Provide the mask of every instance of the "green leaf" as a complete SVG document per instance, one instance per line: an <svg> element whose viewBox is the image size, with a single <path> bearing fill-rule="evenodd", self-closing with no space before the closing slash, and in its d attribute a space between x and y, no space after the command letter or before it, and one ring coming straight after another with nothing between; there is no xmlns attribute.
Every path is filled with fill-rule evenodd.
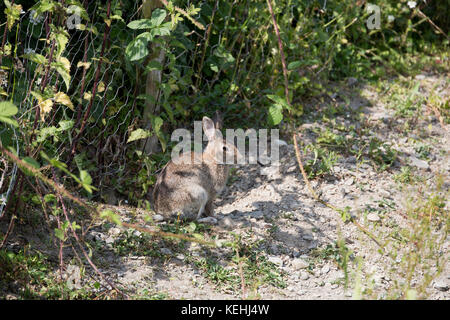
<svg viewBox="0 0 450 320"><path fill-rule="evenodd" d="M126 26L129 28L134 30L141 29L145 29L152 28L153 26L151 19L142 19L138 20L132 21Z"/></svg>
<svg viewBox="0 0 450 320"><path fill-rule="evenodd" d="M132 41L128 44L125 50L125 53L127 57L130 61L136 61L141 59L145 57L149 54L148 46L148 42L151 41L152 37L151 33L147 32L144 32L138 36Z"/></svg>
<svg viewBox="0 0 450 320"><path fill-rule="evenodd" d="M15 127L18 127L18 124L16 120L6 117L0 116L0 121L6 123L7 123Z"/></svg>
<svg viewBox="0 0 450 320"><path fill-rule="evenodd" d="M2 101L4 102L0 102L0 121L6 123L7 123L16 127L18 127L18 122L10 117L14 116L18 112L18 108L12 103L8 101Z"/></svg>
<svg viewBox="0 0 450 320"><path fill-rule="evenodd" d="M87 192L92 193L92 190L95 189L91 184L92 184L92 179L89 173L85 170L80 170L80 177L81 185Z"/></svg>
<svg viewBox="0 0 450 320"><path fill-rule="evenodd" d="M156 8L152 13L151 21L154 23L154 26L159 26L165 20L166 16L167 15L165 10L164 9Z"/></svg>
<svg viewBox="0 0 450 320"><path fill-rule="evenodd" d="M85 170L81 170L80 173L80 178L81 182L86 184L90 184L92 183L92 179L89 173Z"/></svg>
<svg viewBox="0 0 450 320"><path fill-rule="evenodd" d="M146 138L150 136L150 132L147 130L145 130L140 128L131 132L129 137L127 141L127 143L137 140Z"/></svg>
<svg viewBox="0 0 450 320"><path fill-rule="evenodd" d="M268 118L269 124L274 126L279 124L283 119L283 115L282 111L283 109L281 105L279 104L274 104L269 107L268 116Z"/></svg>
<svg viewBox="0 0 450 320"><path fill-rule="evenodd" d="M23 57L36 63L39 64L45 65L47 61L45 57L43 55L36 53L26 53L28 54L24 54Z"/></svg>
<svg viewBox="0 0 450 320"><path fill-rule="evenodd" d="M36 169L38 169L40 168L40 164L34 159L30 157L26 157L21 160L23 161L32 167ZM25 168L22 168L22 171L28 176L33 176L34 174L29 170Z"/></svg>
<svg viewBox="0 0 450 320"><path fill-rule="evenodd" d="M214 56L216 56L224 60L226 61L224 62L232 63L236 60L235 59L232 55L232 54L227 51L224 47L220 46L214 51Z"/></svg>
<svg viewBox="0 0 450 320"><path fill-rule="evenodd" d="M158 116L153 118L152 119L152 124L153 130L154 130L156 134L160 133L160 129L163 124L163 119Z"/></svg>
<svg viewBox="0 0 450 320"><path fill-rule="evenodd" d="M52 202L56 204L57 200L56 196L53 194L46 194L44 197L44 201L47 203Z"/></svg>
<svg viewBox="0 0 450 320"><path fill-rule="evenodd" d="M275 95L266 95L266 97L267 97L273 101L277 104L278 104L287 109L289 109L291 108L284 97L282 97Z"/></svg>
<svg viewBox="0 0 450 320"><path fill-rule="evenodd" d="M64 81L66 85L66 89L68 90L70 85L71 76L70 75L70 62L67 58L60 56L62 57L57 57L57 61L51 63L51 66L56 69L56 71L60 74Z"/></svg>
<svg viewBox="0 0 450 320"><path fill-rule="evenodd" d="M56 237L62 241L65 241L65 232L62 230L58 228L55 228L54 231Z"/></svg>
<svg viewBox="0 0 450 320"><path fill-rule="evenodd" d="M287 68L289 69L287 70L293 70L298 68L302 65L302 61L294 61L290 63L289 63Z"/></svg>
<svg viewBox="0 0 450 320"><path fill-rule="evenodd" d="M59 132L68 130L72 128L74 124L74 121L72 120L62 120L58 122L59 126L59 127L55 130Z"/></svg>
<svg viewBox="0 0 450 320"><path fill-rule="evenodd" d="M209 66L211 70L217 73L218 71L219 73L219 69L218 66L214 63L210 63Z"/></svg>
<svg viewBox="0 0 450 320"><path fill-rule="evenodd" d="M9 117L13 116L18 113L18 108L12 103L8 101L2 101L4 102L0 102L0 116Z"/></svg>
<svg viewBox="0 0 450 320"><path fill-rule="evenodd" d="M122 223L120 219L120 216L116 214L111 210L109 209L105 209L107 210L103 210L100 214L100 217L108 220L120 226Z"/></svg>
<svg viewBox="0 0 450 320"><path fill-rule="evenodd" d="M152 127L161 144L163 152L165 152L165 151L167 144L164 136L161 130L160 131L162 124L163 126L163 122L162 118L158 117L154 117L151 121L152 121Z"/></svg>
<svg viewBox="0 0 450 320"><path fill-rule="evenodd" d="M162 64L159 61L153 60L146 65L145 69L145 73L150 72L148 71L158 70L162 70L163 68Z"/></svg>

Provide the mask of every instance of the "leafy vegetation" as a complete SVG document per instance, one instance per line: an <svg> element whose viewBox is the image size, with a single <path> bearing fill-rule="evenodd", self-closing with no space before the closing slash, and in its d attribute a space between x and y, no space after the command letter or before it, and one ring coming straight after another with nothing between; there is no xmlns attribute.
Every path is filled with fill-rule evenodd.
<svg viewBox="0 0 450 320"><path fill-rule="evenodd" d="M71 205L78 198L102 202L114 199L149 211L151 206L148 196L159 170L169 161L174 144L169 134L178 127L192 128L192 122L219 109L223 114L225 128L281 128L284 135L310 117L327 124L328 128L316 130L316 143L306 146L303 151L314 156L304 164L309 178L319 179L330 174L342 156L354 156L359 161L366 161L381 171L390 169L398 159L395 148L376 137L361 139L367 128L347 127L334 121L335 116L347 113L343 104L335 103L319 114L307 107L306 100L332 96L328 83L364 79L377 84L397 116L406 118L405 131L411 127L426 104L438 115L441 123L450 123L449 101L436 96L426 98L420 94L419 84L403 78L408 75L415 76L430 64L437 70L445 70L448 57L449 1L414 2L387 0L372 1L380 8L379 25L370 28L368 21L374 17L365 1L280 0L272 5L280 39L276 34L267 1L203 1L194 3L187 1L87 1L69 0L13 1L3 0L0 6L1 47L0 52L0 146L5 163L0 182L1 219L26 221L32 214L46 228L58 249L73 248L73 242L80 244L83 262L90 264L92 244L82 241L86 226L80 220L88 215L85 210ZM22 298L92 298L91 288L72 291L61 282L49 281L50 264L37 252L11 252L3 248L10 233L0 234L0 283L19 282ZM241 275L246 286L257 287L260 282L284 288L283 275L252 248L237 241L234 245L233 262L244 271L228 270L209 259L193 259L193 263L215 283L232 283L235 288L241 285ZM150 236L139 237L127 233L112 246L116 254L125 255L133 251L152 257L161 257ZM410 213L423 231L433 225L435 217L442 217L441 198L425 199L418 207L431 214L428 220L412 208ZM186 226L167 225L165 231L205 238L209 228L195 224ZM395 177L399 183L410 183L416 180L408 166ZM416 243L428 241L432 233L418 233L416 240L412 234L407 235L419 250L428 250ZM431 152L427 145L417 144L415 151L420 159L428 160ZM340 265L347 263L347 252L342 251L340 261L337 247L328 248ZM411 270L421 263L417 259L408 262L405 273L407 280ZM106 210L101 218L119 222L119 216ZM166 298L164 293L142 292L146 298ZM146 148L154 139L158 148L149 153ZM410 83L395 84L389 80L394 77ZM21 166L8 153L24 161ZM285 67L279 46L284 47ZM42 181L45 176L52 184ZM288 81L285 87L284 71Z"/></svg>

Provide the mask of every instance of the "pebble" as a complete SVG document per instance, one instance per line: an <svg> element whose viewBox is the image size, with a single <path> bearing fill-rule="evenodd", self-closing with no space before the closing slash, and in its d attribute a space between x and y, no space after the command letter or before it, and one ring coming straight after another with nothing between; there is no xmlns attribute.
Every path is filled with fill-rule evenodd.
<svg viewBox="0 0 450 320"><path fill-rule="evenodd" d="M413 156L410 156L409 158L411 165L412 165L420 169L425 169L425 170L429 169L430 166L429 165L426 161L419 159Z"/></svg>
<svg viewBox="0 0 450 320"><path fill-rule="evenodd" d="M309 275L308 272L301 272L300 276L300 280L301 280L305 281L309 279Z"/></svg>
<svg viewBox="0 0 450 320"><path fill-rule="evenodd" d="M160 222L164 220L164 217L162 215L156 214L152 216L152 217L155 223L156 222Z"/></svg>
<svg viewBox="0 0 450 320"><path fill-rule="evenodd" d="M369 213L367 216L367 220L373 222L381 221L380 220L380 218L377 213Z"/></svg>
<svg viewBox="0 0 450 320"><path fill-rule="evenodd" d="M435 281L434 286L434 288L438 290L443 292L448 291L449 287L448 284L441 280L437 281Z"/></svg>
<svg viewBox="0 0 450 320"><path fill-rule="evenodd" d="M352 177L348 179L343 183L348 186L349 186L353 184L354 182L354 178Z"/></svg>
<svg viewBox="0 0 450 320"><path fill-rule="evenodd" d="M310 241L314 239L312 235L306 234L301 237L305 240L306 240Z"/></svg>
<svg viewBox="0 0 450 320"><path fill-rule="evenodd" d="M115 236L119 235L121 231L120 229L116 227L113 227L109 229L108 232L110 235Z"/></svg>
<svg viewBox="0 0 450 320"><path fill-rule="evenodd" d="M291 264L294 269L294 270L298 270L307 268L309 265L309 263L303 259L299 258L296 258L292 260Z"/></svg>
<svg viewBox="0 0 450 320"><path fill-rule="evenodd" d="M385 198L391 198L391 193L389 191L382 189L381 188L378 192L378 194Z"/></svg>
<svg viewBox="0 0 450 320"><path fill-rule="evenodd" d="M327 274L330 270L330 266L328 265L324 265L321 270L321 274L323 275Z"/></svg>
<svg viewBox="0 0 450 320"><path fill-rule="evenodd" d="M216 218L212 217L207 217L199 219L198 220L199 223L204 223L214 225L218 223L218 220Z"/></svg>
<svg viewBox="0 0 450 320"><path fill-rule="evenodd" d="M180 260L184 260L185 258L186 257L182 254L178 254L177 256L176 254L176 258Z"/></svg>
<svg viewBox="0 0 450 320"><path fill-rule="evenodd" d="M265 167L262 168L260 172L261 175L266 175L268 180L268 181L275 180L282 178L280 171L280 166L272 165L271 166Z"/></svg>
<svg viewBox="0 0 450 320"><path fill-rule="evenodd" d="M276 265L281 266L283 265L283 261L280 257L270 256L269 258L268 256L268 261L274 263Z"/></svg>
<svg viewBox="0 0 450 320"><path fill-rule="evenodd" d="M228 228L233 227L234 223L233 225L233 220L229 217L223 217L225 218L221 219L221 223L223 226Z"/></svg>
<svg viewBox="0 0 450 320"><path fill-rule="evenodd" d="M265 216L264 215L262 211L254 211L250 213L249 212L249 216L250 216L256 219L261 219Z"/></svg>
<svg viewBox="0 0 450 320"><path fill-rule="evenodd" d="M170 249L166 248L161 248L160 251L161 253L167 255L171 255L172 253L172 251Z"/></svg>

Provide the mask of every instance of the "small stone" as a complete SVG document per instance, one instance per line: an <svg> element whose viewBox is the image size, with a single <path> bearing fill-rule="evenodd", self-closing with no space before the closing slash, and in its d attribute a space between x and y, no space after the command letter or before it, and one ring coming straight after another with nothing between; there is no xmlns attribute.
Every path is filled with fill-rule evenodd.
<svg viewBox="0 0 450 320"><path fill-rule="evenodd" d="M303 239L309 241L313 240L314 239L312 235L306 234L302 236Z"/></svg>
<svg viewBox="0 0 450 320"><path fill-rule="evenodd" d="M178 254L177 256L176 254L176 258L179 260L184 260L185 258L186 257L182 254Z"/></svg>
<svg viewBox="0 0 450 320"><path fill-rule="evenodd" d="M269 182L271 180L276 180L281 178L280 166L274 165L270 165L272 166L265 167L261 169L260 174L262 175L266 175Z"/></svg>
<svg viewBox="0 0 450 320"><path fill-rule="evenodd" d="M281 266L283 265L283 261L280 257L270 256L269 258L268 256L268 261L275 264L276 265Z"/></svg>
<svg viewBox="0 0 450 320"><path fill-rule="evenodd" d="M227 216L220 220L220 224L224 227L225 227L229 228L233 226L233 220L229 217Z"/></svg>
<svg viewBox="0 0 450 320"><path fill-rule="evenodd" d="M200 223L204 223L214 225L218 223L217 219L213 217L206 217L204 218L198 219L199 224Z"/></svg>
<svg viewBox="0 0 450 320"><path fill-rule="evenodd" d="M164 217L162 215L156 214L152 217L155 223L156 222L160 222L164 220Z"/></svg>
<svg viewBox="0 0 450 320"><path fill-rule="evenodd" d="M391 193L389 191L382 189L381 188L378 192L378 194L385 198L391 198Z"/></svg>
<svg viewBox="0 0 450 320"><path fill-rule="evenodd" d="M355 164L357 160L355 156L350 156L346 158L345 161L347 163L351 164ZM357 145L356 148L358 148Z"/></svg>
<svg viewBox="0 0 450 320"><path fill-rule="evenodd" d="M374 213L369 213L367 216L367 220L373 222L381 221L380 220L380 216L379 218L378 214Z"/></svg>
<svg viewBox="0 0 450 320"><path fill-rule="evenodd" d="M292 253L292 255L294 258L298 258L301 254L298 250L294 250Z"/></svg>
<svg viewBox="0 0 450 320"><path fill-rule="evenodd" d="M314 241L312 242L308 245L308 249L310 250L314 249L318 247L318 242Z"/></svg>
<svg viewBox="0 0 450 320"><path fill-rule="evenodd" d="M263 212L261 211L254 211L248 214L253 218L258 219L262 219L264 216Z"/></svg>
<svg viewBox="0 0 450 320"><path fill-rule="evenodd" d="M162 254L168 255L172 255L172 251L170 249L166 248L161 248L160 251Z"/></svg>
<svg viewBox="0 0 450 320"><path fill-rule="evenodd" d="M351 177L345 181L344 184L348 186L352 185L354 183L354 179L355 178Z"/></svg>
<svg viewBox="0 0 450 320"><path fill-rule="evenodd" d="M299 258L294 258L291 263L292 267L296 270L304 269L308 267L309 265L309 263L303 259Z"/></svg>
<svg viewBox="0 0 450 320"><path fill-rule="evenodd" d="M140 231L136 230L134 230L133 235L137 237L140 237L142 234Z"/></svg>
<svg viewBox="0 0 450 320"><path fill-rule="evenodd" d="M309 279L309 275L308 272L301 272L300 276L300 280L301 280L305 281Z"/></svg>
<svg viewBox="0 0 450 320"><path fill-rule="evenodd" d="M435 281L434 286L434 288L438 290L443 292L448 291L449 287L448 284L441 280L437 280L439 281Z"/></svg>
<svg viewBox="0 0 450 320"><path fill-rule="evenodd" d="M324 265L321 270L321 274L323 275L327 274L330 270L330 269L329 265Z"/></svg>
<svg viewBox="0 0 450 320"><path fill-rule="evenodd" d="M425 170L429 169L429 164L425 161L417 158L413 156L410 156L409 158L412 165L420 169L425 169Z"/></svg>
<svg viewBox="0 0 450 320"><path fill-rule="evenodd" d="M347 82L348 86L352 86L356 84L358 81L358 79L354 77L349 77L347 80Z"/></svg>
<svg viewBox="0 0 450 320"><path fill-rule="evenodd" d="M108 232L110 235L115 236L119 235L121 231L120 229L116 227L113 227L109 229Z"/></svg>

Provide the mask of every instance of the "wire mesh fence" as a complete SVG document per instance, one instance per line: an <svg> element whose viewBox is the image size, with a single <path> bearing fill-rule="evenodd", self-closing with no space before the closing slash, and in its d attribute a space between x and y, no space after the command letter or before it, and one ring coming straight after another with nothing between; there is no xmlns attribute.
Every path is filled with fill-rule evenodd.
<svg viewBox="0 0 450 320"><path fill-rule="evenodd" d="M141 35L141 30L129 29L128 24L143 17L143 3L138 1L43 1L5 2L5 23L1 24L3 35L1 47L1 94L18 107L18 130L2 125L0 131L4 145L14 143L19 157L38 157L41 152L66 163L90 171L99 190L104 185L121 186L131 156L126 154L141 147L126 143L132 128L147 127L144 110L149 101L157 105L158 115L166 128L184 125L207 110L220 109L230 115L226 120L242 119L243 113L250 117L250 105L260 99L258 87L270 79L264 78L267 61L271 54L265 46L264 33L252 20L265 3L248 1L248 6L235 6L236 2L209 1L193 4L188 1L177 3L150 1L167 10L182 13L166 19L176 37L155 36L147 48L151 54L138 61L131 61L127 53L129 44ZM10 195L17 175L17 166L4 166L0 189L2 196L2 210ZM150 97L146 90L148 73L157 68L162 74L155 96ZM153 43L166 53L161 66L151 60L157 48ZM229 25L229 19L242 20L241 28L235 29ZM15 21L8 23L14 9L16 16ZM264 18L257 23L264 24Z"/></svg>

